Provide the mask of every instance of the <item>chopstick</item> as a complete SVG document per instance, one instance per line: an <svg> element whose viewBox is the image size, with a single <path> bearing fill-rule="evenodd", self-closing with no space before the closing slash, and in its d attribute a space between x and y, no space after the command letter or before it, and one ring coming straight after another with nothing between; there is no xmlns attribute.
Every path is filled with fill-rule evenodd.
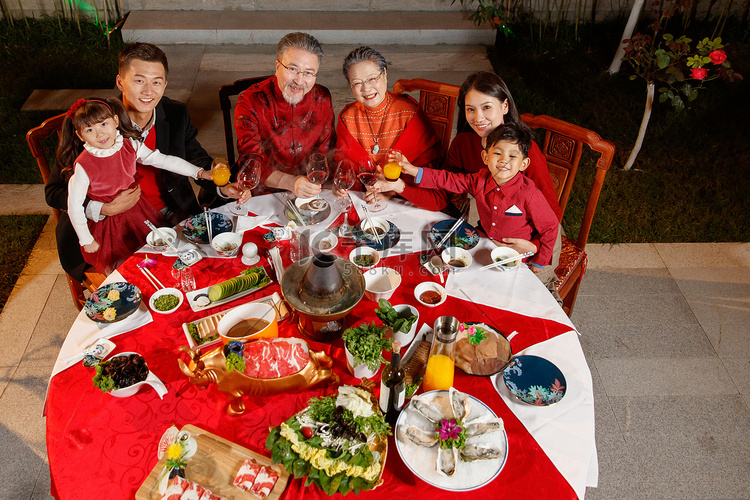
<svg viewBox="0 0 750 500"><path fill-rule="evenodd" d="M211 217L210 212L207 207L204 207L203 209L207 232L209 245L213 244L212 243L212 232Z"/></svg>
<svg viewBox="0 0 750 500"><path fill-rule="evenodd" d="M381 244L381 240L374 225L373 224L369 214L369 212L366 205L363 205L363 209L365 213L366 220L372 231L374 237L378 244L379 245Z"/></svg>
<svg viewBox="0 0 750 500"><path fill-rule="evenodd" d="M442 247L443 245L449 238L467 218L468 214L469 200L468 202L468 198L464 203L461 209L461 215L456 221L446 234L437 245L438 247Z"/></svg>
<svg viewBox="0 0 750 500"><path fill-rule="evenodd" d="M156 290L159 290L165 288L163 284L155 277L151 271L145 268L139 264L137 266L146 277Z"/></svg>
<svg viewBox="0 0 750 500"><path fill-rule="evenodd" d="M525 252L525 253L496 262L485 266L478 269L479 270L484 270L497 267L512 262L534 255L534 252Z"/></svg>

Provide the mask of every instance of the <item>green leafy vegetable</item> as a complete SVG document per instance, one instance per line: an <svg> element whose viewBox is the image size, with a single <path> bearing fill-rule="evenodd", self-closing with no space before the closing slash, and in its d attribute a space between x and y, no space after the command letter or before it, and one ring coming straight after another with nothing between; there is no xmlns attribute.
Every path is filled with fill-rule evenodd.
<svg viewBox="0 0 750 500"><path fill-rule="evenodd" d="M372 324L364 323L356 327L349 328L343 332L342 337L348 350L354 358L355 364L367 363L368 369L376 371L385 360L382 355L383 349L390 348L392 341L384 337L387 329L383 327L377 327L374 322Z"/></svg>
<svg viewBox="0 0 750 500"><path fill-rule="evenodd" d="M228 371L236 370L241 373L244 373L245 369L245 358L235 353L230 353L226 358L226 367Z"/></svg>
<svg viewBox="0 0 750 500"><path fill-rule="evenodd" d="M397 310L393 308L389 301L381 298L378 302L379 308L374 311L376 315L384 324L392 329L394 333L399 332L408 333L414 323L417 319L417 315L412 315L409 309L400 313Z"/></svg>
<svg viewBox="0 0 750 500"><path fill-rule="evenodd" d="M112 377L102 375L103 363L101 363L96 366L96 371L93 380L95 387L99 388L102 392L107 393L116 387L115 386L114 381Z"/></svg>
<svg viewBox="0 0 750 500"><path fill-rule="evenodd" d="M179 302L179 298L174 295L168 294L156 298L154 301L154 306L157 310L162 311L168 311L175 308Z"/></svg>

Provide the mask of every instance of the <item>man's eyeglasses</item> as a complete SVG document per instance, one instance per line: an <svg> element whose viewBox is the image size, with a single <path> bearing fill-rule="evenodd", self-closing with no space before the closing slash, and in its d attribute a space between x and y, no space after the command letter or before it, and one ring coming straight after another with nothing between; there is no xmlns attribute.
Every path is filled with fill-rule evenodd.
<svg viewBox="0 0 750 500"><path fill-rule="evenodd" d="M370 87L374 87L378 84L384 73L381 71L377 76L366 79L362 81L350 83L351 88L361 91L366 85Z"/></svg>
<svg viewBox="0 0 750 500"><path fill-rule="evenodd" d="M295 77L298 75L302 75L303 78L307 79L311 79L316 77L318 73L308 70L300 70L294 67L289 67L277 59L277 62L282 65L291 76Z"/></svg>

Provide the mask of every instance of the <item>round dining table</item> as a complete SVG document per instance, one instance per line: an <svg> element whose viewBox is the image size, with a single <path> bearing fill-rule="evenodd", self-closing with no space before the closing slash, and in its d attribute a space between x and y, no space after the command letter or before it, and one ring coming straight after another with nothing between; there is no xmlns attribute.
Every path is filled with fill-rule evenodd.
<svg viewBox="0 0 750 500"><path fill-rule="evenodd" d="M70 329L50 378L46 403L46 434L51 480L51 494L58 499L133 499L157 463L157 445L166 428L191 424L269 458L265 445L269 430L305 407L310 399L336 393L337 383L324 383L302 391L265 397L244 396L245 413L237 416L228 413L228 397L214 386L198 387L180 370L178 359L188 360L179 347L189 345L182 324L282 291L278 280L281 270L271 266L267 250L278 247L285 266L289 266L289 241L269 241L270 228L286 223L284 200L277 194L252 198L247 208L259 217L234 218L235 229L243 232L243 243L252 242L259 246L260 263L273 282L254 293L209 310L194 312L186 301L172 314L153 314L146 305L155 288L137 266L147 257L152 260L150 271L164 286L176 286L172 271L176 256L142 250L128 259L104 283L124 281L134 284L143 294L141 310L124 321L101 327L81 312ZM510 337L513 354L535 354L553 361L564 372L569 390L558 404L539 408L517 401L504 386L501 377L478 377L456 370L454 387L482 401L503 420L508 442L508 459L495 479L475 490L461 493L437 488L415 476L397 452L393 437L389 437L389 449L380 487L359 494L360 498L429 498L433 500L464 497L569 499L583 498L587 486L596 486L598 468L594 441L593 392L590 373L573 325L541 283L523 266L510 273L488 270L472 273L472 268L447 276L448 299L437 307L423 307L414 296L414 288L423 281L440 281L420 264L419 255L432 251L425 236L432 224L449 216L422 210L402 201L390 200L379 215L400 227L400 243L382 252L379 265L395 268L403 278L389 302L417 306L420 326L431 325L441 315L453 315L461 321L484 322ZM163 399L148 385L131 397L119 398L102 392L91 383L96 369L69 360L96 339L107 337L116 345L112 353L137 352L145 358L149 368L168 388ZM222 258L204 245L198 246L207 256L192 266L197 288L203 288L240 274L247 266L241 263L241 252L235 258ZM340 384L356 385L361 382L348 371L343 341L321 342L306 339L311 349L329 355ZM280 498L327 498L320 489L292 476ZM345 318L346 327L376 320L377 303L364 297ZM303 337L298 328L296 314L279 323L279 337ZM359 241L341 237L332 252L344 259ZM363 198L352 192L351 224L363 215ZM312 230L339 225L344 218L335 212ZM476 262L493 244L484 240L474 251ZM216 211L229 214L225 207Z"/></svg>

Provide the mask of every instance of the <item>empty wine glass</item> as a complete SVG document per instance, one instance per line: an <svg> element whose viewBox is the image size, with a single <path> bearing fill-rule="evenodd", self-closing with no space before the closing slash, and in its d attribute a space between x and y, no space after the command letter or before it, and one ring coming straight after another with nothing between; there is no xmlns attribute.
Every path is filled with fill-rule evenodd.
<svg viewBox="0 0 750 500"><path fill-rule="evenodd" d="M242 192L256 188L260 182L262 164L259 155L243 155L238 162L240 169L237 176L237 187ZM236 204L228 209L230 212L236 215L240 215L244 216L248 215L248 211L238 200Z"/></svg>
<svg viewBox="0 0 750 500"><path fill-rule="evenodd" d="M377 169L375 163L369 158L358 163L359 169L358 177L364 186L365 185L368 191L377 181ZM385 205L379 203L376 193L372 193L376 202L367 208L372 212L376 212L385 208Z"/></svg>
<svg viewBox="0 0 750 500"><path fill-rule="evenodd" d="M314 153L309 156L306 167L306 171L308 180L313 183L321 186L329 178L329 169L326 157L323 153ZM325 209L327 202L321 199L319 195L314 199L308 205L315 210L321 210Z"/></svg>

